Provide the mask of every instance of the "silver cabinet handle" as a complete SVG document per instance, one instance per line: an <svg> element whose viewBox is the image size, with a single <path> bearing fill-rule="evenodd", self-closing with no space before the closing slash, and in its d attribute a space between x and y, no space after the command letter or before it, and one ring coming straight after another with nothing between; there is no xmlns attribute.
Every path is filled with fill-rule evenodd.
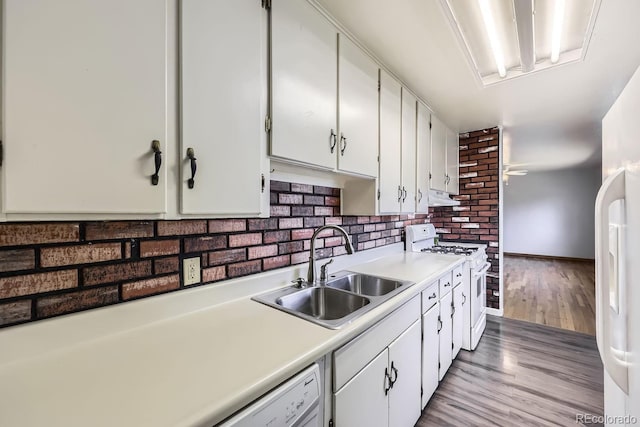
<svg viewBox="0 0 640 427"><path fill-rule="evenodd" d="M343 157L346 148L347 146L347 138L341 132L340 141L340 147L341 145L340 152Z"/></svg>
<svg viewBox="0 0 640 427"><path fill-rule="evenodd" d="M444 287L448 287L452 285L450 284L452 283L448 282L446 283L445 283Z"/></svg>
<svg viewBox="0 0 640 427"><path fill-rule="evenodd" d="M437 297L435 292L433 293L432 294L432 295L428 297L429 301L431 299L433 299Z"/></svg>
<svg viewBox="0 0 640 427"><path fill-rule="evenodd" d="M419 188L418 191L419 197L418 202L421 202L423 196L421 191Z"/></svg>
<svg viewBox="0 0 640 427"><path fill-rule="evenodd" d="M398 202L400 202L402 198L402 189L400 185L398 187Z"/></svg>
<svg viewBox="0 0 640 427"><path fill-rule="evenodd" d="M463 306L466 302L467 297L466 296L463 292L462 294L463 298L462 304Z"/></svg>
<svg viewBox="0 0 640 427"><path fill-rule="evenodd" d="M402 194L403 192L402 200L403 204L405 202L407 194L407 192L404 186L402 186Z"/></svg>

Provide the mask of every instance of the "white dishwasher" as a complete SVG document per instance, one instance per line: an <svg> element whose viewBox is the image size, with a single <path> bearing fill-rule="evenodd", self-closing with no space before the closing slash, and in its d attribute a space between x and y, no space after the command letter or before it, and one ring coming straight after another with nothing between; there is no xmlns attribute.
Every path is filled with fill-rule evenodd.
<svg viewBox="0 0 640 427"><path fill-rule="evenodd" d="M242 410L230 419L221 424L221 427L256 427L260 426L273 427L321 427L322 420L321 405L321 378L318 364L314 364L285 382Z"/></svg>

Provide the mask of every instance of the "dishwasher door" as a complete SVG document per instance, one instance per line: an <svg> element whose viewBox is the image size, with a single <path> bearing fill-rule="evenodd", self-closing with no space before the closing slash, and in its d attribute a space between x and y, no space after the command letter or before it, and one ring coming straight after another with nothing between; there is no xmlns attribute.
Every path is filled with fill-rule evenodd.
<svg viewBox="0 0 640 427"><path fill-rule="evenodd" d="M285 382L242 410L230 419L221 424L221 427L254 427L258 426L277 427L322 427L321 398L321 377L318 364L314 364Z"/></svg>

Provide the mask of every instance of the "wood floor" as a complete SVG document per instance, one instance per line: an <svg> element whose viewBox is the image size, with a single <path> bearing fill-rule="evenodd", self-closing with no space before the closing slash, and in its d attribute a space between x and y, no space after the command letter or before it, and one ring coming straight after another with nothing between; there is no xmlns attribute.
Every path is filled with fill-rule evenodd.
<svg viewBox="0 0 640 427"><path fill-rule="evenodd" d="M450 426L576 426L576 414L603 415L603 372L594 337L588 335L516 320L488 316L486 331L474 353L461 350L415 427Z"/></svg>
<svg viewBox="0 0 640 427"><path fill-rule="evenodd" d="M504 256L504 317L527 321L580 332L595 335L595 321L594 266L593 262L557 260Z"/></svg>

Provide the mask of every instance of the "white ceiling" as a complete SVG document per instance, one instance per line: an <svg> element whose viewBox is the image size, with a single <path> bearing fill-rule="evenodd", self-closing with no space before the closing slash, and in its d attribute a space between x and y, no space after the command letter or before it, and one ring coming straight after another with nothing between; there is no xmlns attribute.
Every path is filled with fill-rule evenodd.
<svg viewBox="0 0 640 427"><path fill-rule="evenodd" d="M439 1L435 0L317 0L414 91L451 127L463 132L503 125L505 144L509 144L509 163L526 163L529 170L557 169L598 164L600 160L600 125L602 118L640 63L640 0L603 0L585 60L542 71L484 88L477 81Z"/></svg>

